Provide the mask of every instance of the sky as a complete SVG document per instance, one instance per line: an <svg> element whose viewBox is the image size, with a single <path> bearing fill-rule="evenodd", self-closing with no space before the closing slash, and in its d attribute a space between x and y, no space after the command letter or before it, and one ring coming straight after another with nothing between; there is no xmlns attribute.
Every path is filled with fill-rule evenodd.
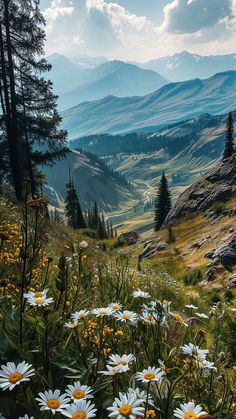
<svg viewBox="0 0 236 419"><path fill-rule="evenodd" d="M130 60L142 62L168 55L172 55L184 50L201 55L212 55L232 53L236 53L236 0L102 0L41 0L40 4L46 20L46 32L47 36L46 49L47 55L56 52L75 59L78 55L104 56L110 59Z"/></svg>

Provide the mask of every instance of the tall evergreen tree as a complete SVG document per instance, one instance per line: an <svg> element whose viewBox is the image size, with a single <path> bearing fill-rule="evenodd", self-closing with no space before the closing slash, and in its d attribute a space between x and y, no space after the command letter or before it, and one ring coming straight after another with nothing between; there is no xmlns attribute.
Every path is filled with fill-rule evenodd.
<svg viewBox="0 0 236 419"><path fill-rule="evenodd" d="M65 146L66 132L59 129L61 119L56 110L56 97L52 91L52 83L43 78L43 74L49 71L51 67L44 58L40 58L44 53L43 49L45 37L44 27L45 21L39 9L39 0L1 0L0 5L0 78L1 100L1 113L0 118L1 144L6 143L4 160L11 177L17 200L21 200L22 194L23 180L26 176L31 182L31 193L36 192L37 187L35 175L37 171L37 165L52 164L59 158L64 157L67 151ZM2 165L0 161L0 170Z"/></svg>
<svg viewBox="0 0 236 419"><path fill-rule="evenodd" d="M65 202L65 212L68 222L68 223L71 227L75 229L82 228L86 228L86 224L84 218L81 208L77 192L74 185L73 181L70 179L68 184L66 185L67 189L67 192Z"/></svg>
<svg viewBox="0 0 236 419"><path fill-rule="evenodd" d="M234 126L233 121L232 112L230 112L228 118L227 124L227 128L225 142L225 146L223 155L223 159L226 159L230 157L235 153L234 134Z"/></svg>
<svg viewBox="0 0 236 419"><path fill-rule="evenodd" d="M160 229L164 222L166 218L166 217L171 209L171 194L169 190L168 183L167 179L164 172L163 172L158 191L155 206L154 226L154 230L157 231Z"/></svg>

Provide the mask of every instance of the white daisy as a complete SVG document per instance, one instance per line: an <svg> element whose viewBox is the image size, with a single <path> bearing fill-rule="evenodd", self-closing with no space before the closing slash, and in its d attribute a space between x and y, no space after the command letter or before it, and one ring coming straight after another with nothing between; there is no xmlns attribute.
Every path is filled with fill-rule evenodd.
<svg viewBox="0 0 236 419"><path fill-rule="evenodd" d="M163 369L152 367L148 367L148 369L144 369L142 372L138 372L136 375L136 377L138 381L142 381L143 383L147 383L151 381L158 381L166 374L161 370Z"/></svg>
<svg viewBox="0 0 236 419"><path fill-rule="evenodd" d="M27 297L27 302L32 306L46 306L54 302L53 298L47 298L45 294L44 296L37 298L33 296L31 296Z"/></svg>
<svg viewBox="0 0 236 419"><path fill-rule="evenodd" d="M34 419L34 417L33 416L29 417L26 413L23 417L19 417L19 419ZM1 419L2 419L1 415L0 418Z"/></svg>
<svg viewBox="0 0 236 419"><path fill-rule="evenodd" d="M180 405L180 408L175 409L173 413L174 415L174 417L176 417L180 419L195 419L199 418L199 416L208 413L204 411L203 411L201 407L202 406L197 405L196 406L194 402L188 402L190 403L185 403Z"/></svg>
<svg viewBox="0 0 236 419"><path fill-rule="evenodd" d="M142 313L141 320L142 320L146 323L151 324L155 324L158 320L158 315L156 313L152 313L148 311L143 311Z"/></svg>
<svg viewBox="0 0 236 419"><path fill-rule="evenodd" d="M110 355L109 357L108 364L117 366L122 365L124 366L129 364L136 360L135 356L133 354L125 355L120 356L116 354L117 355Z"/></svg>
<svg viewBox="0 0 236 419"><path fill-rule="evenodd" d="M125 311L116 313L115 316L117 320L123 322L127 323L136 324L138 320L138 315L134 312L126 310Z"/></svg>
<svg viewBox="0 0 236 419"><path fill-rule="evenodd" d="M142 418L145 410L144 407L140 405L144 403L144 399L140 399L138 400L133 390L131 392L130 390L127 394L121 393L119 393L119 398L115 398L115 400L112 406L106 409L110 412L108 416L113 418L114 417L118 419L128 418L131 419L135 419L141 416Z"/></svg>
<svg viewBox="0 0 236 419"><path fill-rule="evenodd" d="M76 327L77 327L78 323L78 321L76 320L72 321L70 321L65 323L64 326L70 329L72 329Z"/></svg>
<svg viewBox="0 0 236 419"><path fill-rule="evenodd" d="M32 291L27 292L29 293L24 293L24 297L27 299L31 297L35 298L39 298L46 297L48 290L49 289L44 289L46 290L32 292Z"/></svg>
<svg viewBox="0 0 236 419"><path fill-rule="evenodd" d="M39 393L39 397L35 399L39 402L41 412L42 410L51 411L54 415L57 411L62 413L65 408L70 405L67 404L70 402L70 398L67 397L67 394L61 394L60 390L54 390L56 391L48 390L50 391L46 391L43 393Z"/></svg>
<svg viewBox="0 0 236 419"><path fill-rule="evenodd" d="M214 362L211 362L205 359L201 358L197 358L196 361L197 366L202 369L212 369L217 370L217 369L214 364Z"/></svg>
<svg viewBox="0 0 236 419"><path fill-rule="evenodd" d="M35 371L32 367L32 365L27 363L24 361L16 365L16 364L12 362L8 362L7 365L1 365L0 376L0 386L3 390L10 389L8 390L13 390L15 386L20 384L20 383L25 381L29 381L31 376L34 375L34 371Z"/></svg>
<svg viewBox="0 0 236 419"><path fill-rule="evenodd" d="M71 316L73 320L77 321L82 320L90 314L90 311L86 310L79 310L81 311L76 311L76 312L71 315L73 316Z"/></svg>
<svg viewBox="0 0 236 419"><path fill-rule="evenodd" d="M88 246L88 242L84 240L85 241L81 241L79 244L79 249L82 249L80 250L87 248Z"/></svg>
<svg viewBox="0 0 236 419"><path fill-rule="evenodd" d="M96 317L102 317L109 316L113 315L114 311L109 307L105 307L107 308L99 308L92 310L92 313L96 315Z"/></svg>
<svg viewBox="0 0 236 419"><path fill-rule="evenodd" d="M129 366L127 365L120 365L114 366L110 365L106 365L107 370L103 371L99 371L99 374L102 374L106 376L115 376L115 375L123 373L129 370Z"/></svg>
<svg viewBox="0 0 236 419"><path fill-rule="evenodd" d="M129 392L132 392L133 391L137 400L143 399L142 400L146 401L147 397L147 392L143 390L141 390L138 388L134 389L129 389ZM154 403L153 399L152 399L151 395L149 395L148 400L149 404L153 405Z"/></svg>
<svg viewBox="0 0 236 419"><path fill-rule="evenodd" d="M134 291L133 292L132 294L133 298L149 298L151 297L149 293L141 290L139 289Z"/></svg>
<svg viewBox="0 0 236 419"><path fill-rule="evenodd" d="M161 301L163 302L159 301L158 302L159 304L162 309L163 310L167 313L171 312L170 311L171 301L165 300Z"/></svg>
<svg viewBox="0 0 236 419"><path fill-rule="evenodd" d="M206 356L209 352L209 350L200 349L198 346L191 343L187 344L186 344L182 347L181 347L183 355L187 355L202 359L205 359Z"/></svg>
<svg viewBox="0 0 236 419"><path fill-rule="evenodd" d="M122 310L122 305L119 303L116 302L109 304L109 306L112 310L117 311Z"/></svg>
<svg viewBox="0 0 236 419"><path fill-rule="evenodd" d="M68 385L66 390L65 391L69 397L75 401L75 402L78 400L88 399L92 399L93 398L92 391L91 387L90 387L86 385L80 385L82 384L78 381L76 382L74 382L73 385Z"/></svg>
<svg viewBox="0 0 236 419"><path fill-rule="evenodd" d="M87 419L92 418L96 416L97 409L95 408L94 410L95 405L93 403L92 405L90 401L83 400L79 400L70 406L67 406L65 410L61 413L66 417L76 419Z"/></svg>

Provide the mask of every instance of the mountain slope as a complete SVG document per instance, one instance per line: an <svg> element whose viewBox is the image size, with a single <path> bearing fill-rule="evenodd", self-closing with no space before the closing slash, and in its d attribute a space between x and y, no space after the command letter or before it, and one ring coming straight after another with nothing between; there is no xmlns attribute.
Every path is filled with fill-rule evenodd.
<svg viewBox="0 0 236 419"><path fill-rule="evenodd" d="M93 69L87 70L85 74L81 74L80 80L77 81L77 87L64 94L60 95L59 102L61 108L66 109L84 101L100 99L108 95L113 95L120 97L138 95L144 95L158 89L162 86L167 83L167 80L154 71L141 69L137 66L118 61L111 61Z"/></svg>
<svg viewBox="0 0 236 419"><path fill-rule="evenodd" d="M100 209L105 211L118 208L123 203L134 198L134 192L120 182L109 173L105 173L99 163L95 162L81 152L75 151L71 151L66 159L59 161L52 167L47 167L43 169L49 185L46 188L46 194L50 196L50 200L52 205L57 207L61 205L65 197L66 189L65 185L67 181L70 167L71 175L75 185L79 193L80 199L83 209L90 208L96 199Z"/></svg>
<svg viewBox="0 0 236 419"><path fill-rule="evenodd" d="M181 53L175 54L174 55L152 60L145 64L139 64L141 67L153 70L159 72L172 81L176 81L187 80L195 78L206 78L211 77L213 73L229 71L230 70L236 70L236 54L232 54L215 56L203 56L195 54L191 54L185 51Z"/></svg>
<svg viewBox="0 0 236 419"><path fill-rule="evenodd" d="M63 125L68 131L70 140L75 139L81 136L97 133L122 133L136 131L156 131L171 123L190 118L206 112L213 114L225 113L232 109L236 108L236 71L229 71L231 72L219 73L209 79L203 80L197 79L185 82L171 83L164 86L157 91L148 95L141 97L119 98L112 96L107 97L101 100L82 103L75 107L62 112L63 120Z"/></svg>

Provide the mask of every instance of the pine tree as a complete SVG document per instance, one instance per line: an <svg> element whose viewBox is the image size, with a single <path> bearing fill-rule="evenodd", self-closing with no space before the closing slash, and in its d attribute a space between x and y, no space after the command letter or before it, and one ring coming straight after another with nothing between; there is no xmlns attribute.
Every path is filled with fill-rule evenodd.
<svg viewBox="0 0 236 419"><path fill-rule="evenodd" d="M77 228L82 229L86 228L87 227L85 219L81 209L80 203L78 198L77 207L77 221L76 219Z"/></svg>
<svg viewBox="0 0 236 419"><path fill-rule="evenodd" d="M67 189L67 192L65 202L65 212L68 222L68 223L71 227L75 229L82 228L86 228L86 224L84 218L81 208L77 192L74 185L73 181L70 179L68 184L66 185Z"/></svg>
<svg viewBox="0 0 236 419"><path fill-rule="evenodd" d="M168 182L166 178L165 173L163 172L159 188L155 205L154 227L154 230L157 231L160 229L164 222L166 218L166 217L171 209L171 195L168 186Z"/></svg>
<svg viewBox="0 0 236 419"><path fill-rule="evenodd" d="M226 137L225 142L225 146L223 155L223 159L226 159L232 156L235 152L234 135L233 136L234 130L234 126L233 121L232 112L230 112L228 117L227 126Z"/></svg>
<svg viewBox="0 0 236 419"><path fill-rule="evenodd" d="M98 208L97 203L95 200L92 212L92 214L91 227L96 230L98 228L99 220L100 220Z"/></svg>
<svg viewBox="0 0 236 419"><path fill-rule="evenodd" d="M38 7L39 0L2 0L0 7L0 79L1 101L0 130L1 134L0 141L6 144L4 159L6 170L10 175L17 199L21 201L22 195L23 181L26 177L30 179L32 194L36 192L37 187L36 176L38 166L54 163L58 159L64 157L67 151L65 146L66 132L59 129L61 119L56 110L56 102L57 98L52 91L52 83L43 78L43 74L49 71L51 67L43 57L43 49L45 37L44 27L45 21Z"/></svg>

